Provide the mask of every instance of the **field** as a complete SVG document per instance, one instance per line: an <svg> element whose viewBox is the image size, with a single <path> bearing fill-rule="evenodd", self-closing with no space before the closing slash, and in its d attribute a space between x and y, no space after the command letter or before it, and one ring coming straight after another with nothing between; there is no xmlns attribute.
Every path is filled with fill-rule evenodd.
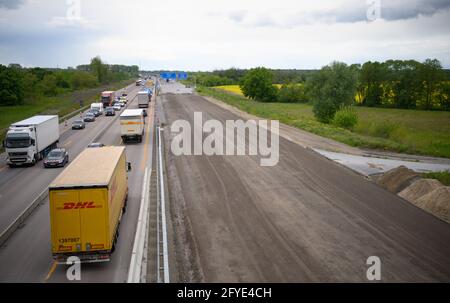
<svg viewBox="0 0 450 303"><path fill-rule="evenodd" d="M406 153L427 155L450 158L450 112L393 109L360 107L356 107L359 119L358 123L352 131L329 124L324 124L315 120L312 110L312 106L308 104L268 103L255 102L239 95L238 86L216 88L201 88L198 93L214 97L249 113L265 118L278 120L282 122L334 140L358 147Z"/></svg>
<svg viewBox="0 0 450 303"><path fill-rule="evenodd" d="M19 106L4 106L0 107L0 140L2 141L10 124L37 114L56 114L61 117L79 108L79 100L83 100L84 106L98 100L101 92L110 89L115 90L130 84L130 80L125 80L109 85L96 88L76 91L53 97L42 97Z"/></svg>

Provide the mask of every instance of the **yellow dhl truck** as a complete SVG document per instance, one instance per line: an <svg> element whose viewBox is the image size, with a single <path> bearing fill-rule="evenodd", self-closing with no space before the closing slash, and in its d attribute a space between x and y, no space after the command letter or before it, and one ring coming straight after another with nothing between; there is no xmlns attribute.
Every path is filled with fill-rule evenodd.
<svg viewBox="0 0 450 303"><path fill-rule="evenodd" d="M49 186L50 215L52 251L53 258L60 263L65 263L69 256L78 256L82 262L94 262L109 261L115 247L119 232L119 226L122 215L125 211L128 193L127 172L132 166L126 162L125 153L125 147L115 146L107 146L98 148L88 148L81 152L76 159L71 162Z"/></svg>

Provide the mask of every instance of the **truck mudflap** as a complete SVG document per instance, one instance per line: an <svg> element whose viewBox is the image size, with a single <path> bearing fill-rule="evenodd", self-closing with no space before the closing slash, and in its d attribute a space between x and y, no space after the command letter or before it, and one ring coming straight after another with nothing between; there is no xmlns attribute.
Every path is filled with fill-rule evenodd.
<svg viewBox="0 0 450 303"><path fill-rule="evenodd" d="M106 251L102 252L98 251L100 252L82 253L69 253L65 254L61 253L54 253L53 255L53 259L59 264L66 264L68 258L73 256L79 258L81 263L91 263L106 262L110 261L111 256L111 252L110 251Z"/></svg>

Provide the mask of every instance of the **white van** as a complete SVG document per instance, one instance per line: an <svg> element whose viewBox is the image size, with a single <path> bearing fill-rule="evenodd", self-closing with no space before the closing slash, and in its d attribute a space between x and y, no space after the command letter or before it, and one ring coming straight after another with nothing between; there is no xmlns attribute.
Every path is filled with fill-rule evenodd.
<svg viewBox="0 0 450 303"><path fill-rule="evenodd" d="M144 134L145 121L143 109L126 109L120 116L120 120L121 136L124 143L125 143L131 140L136 140L137 142L141 142Z"/></svg>
<svg viewBox="0 0 450 303"><path fill-rule="evenodd" d="M100 112L101 116L104 112L104 110L103 103L92 103L90 109L96 109Z"/></svg>

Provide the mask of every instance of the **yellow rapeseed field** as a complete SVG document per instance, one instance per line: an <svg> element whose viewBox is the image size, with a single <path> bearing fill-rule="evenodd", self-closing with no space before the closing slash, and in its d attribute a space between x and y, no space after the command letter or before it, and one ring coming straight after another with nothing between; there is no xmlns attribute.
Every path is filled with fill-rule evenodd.
<svg viewBox="0 0 450 303"><path fill-rule="evenodd" d="M215 86L214 88L222 89L223 90L237 94L243 96L243 94L239 86L240 85L225 85L221 86ZM275 87L281 88L282 84L274 84Z"/></svg>
<svg viewBox="0 0 450 303"><path fill-rule="evenodd" d="M239 86L240 85L224 85L222 86L215 86L215 88L221 89L227 91L243 96L242 92Z"/></svg>

